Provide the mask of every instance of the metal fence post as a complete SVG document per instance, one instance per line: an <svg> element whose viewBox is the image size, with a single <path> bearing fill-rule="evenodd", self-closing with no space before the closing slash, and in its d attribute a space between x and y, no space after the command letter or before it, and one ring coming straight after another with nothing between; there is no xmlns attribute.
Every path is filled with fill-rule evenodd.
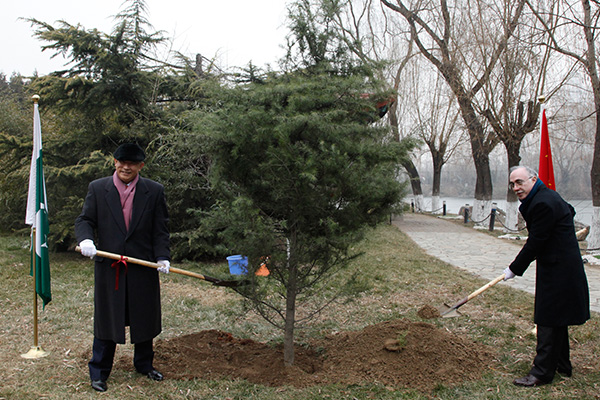
<svg viewBox="0 0 600 400"><path fill-rule="evenodd" d="M490 217L489 230L489 231L493 231L494 229L495 219L496 215L497 203L492 203L492 208Z"/></svg>

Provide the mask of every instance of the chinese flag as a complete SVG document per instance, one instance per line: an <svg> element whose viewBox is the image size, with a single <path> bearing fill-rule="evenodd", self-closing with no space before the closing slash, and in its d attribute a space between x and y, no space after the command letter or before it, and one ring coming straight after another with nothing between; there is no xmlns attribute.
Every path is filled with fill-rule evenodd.
<svg viewBox="0 0 600 400"><path fill-rule="evenodd" d="M546 113L543 109L541 128L541 143L539 165L539 177L546 186L552 190L556 190L555 183L552 160L551 150L548 132Z"/></svg>

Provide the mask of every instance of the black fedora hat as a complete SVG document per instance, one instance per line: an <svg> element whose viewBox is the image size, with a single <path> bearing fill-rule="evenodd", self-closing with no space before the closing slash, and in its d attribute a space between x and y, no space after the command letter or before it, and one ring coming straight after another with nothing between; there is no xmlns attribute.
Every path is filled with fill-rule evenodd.
<svg viewBox="0 0 600 400"><path fill-rule="evenodd" d="M144 161L145 157L144 151L138 144L134 143L124 143L117 148L113 154L114 158L120 161L129 161L140 162Z"/></svg>

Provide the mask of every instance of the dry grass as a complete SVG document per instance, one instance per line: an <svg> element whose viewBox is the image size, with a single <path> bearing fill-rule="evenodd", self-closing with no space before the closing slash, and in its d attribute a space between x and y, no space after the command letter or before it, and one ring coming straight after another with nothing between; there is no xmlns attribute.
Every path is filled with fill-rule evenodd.
<svg viewBox="0 0 600 400"><path fill-rule="evenodd" d="M90 389L87 366L92 341L93 269L91 261L76 254L53 254L51 259L53 302L40 315L40 345L51 354L39 360L26 360L20 357L32 344L32 294L27 237L0 236L0 366L0 399L68 399L72 398L165 399L354 399L429 399L600 399L600 326L597 314L584 326L571 328L574 377L569 379L557 377L553 384L534 389L518 388L511 384L512 379L528 372L535 350L535 338L532 332L533 297L500 284L461 308L464 315L459 318L427 320L433 324L492 347L496 353L494 368L484 373L484 379L450 388L441 386L432 393L423 394L408 390L395 390L377 385L344 387L332 386L303 389L262 387L241 381L176 381L152 382L125 367L113 370L108 392L100 394ZM382 226L372 232L355 250L366 252L352 266L359 276L359 284L370 290L351 301L337 303L325 311L306 329L297 334L298 340L342 330L354 330L381 321L397 318L421 320L416 313L424 305L436 306L456 301L485 282L425 254L409 239L394 227ZM174 337L207 329L221 329L237 336L262 341L278 340L280 333L254 314L245 312L239 297L228 289L216 287L193 278L171 274L162 277L163 331L160 338ZM177 265L183 268L224 277L228 268L223 265ZM118 346L117 358L131 359L131 345Z"/></svg>

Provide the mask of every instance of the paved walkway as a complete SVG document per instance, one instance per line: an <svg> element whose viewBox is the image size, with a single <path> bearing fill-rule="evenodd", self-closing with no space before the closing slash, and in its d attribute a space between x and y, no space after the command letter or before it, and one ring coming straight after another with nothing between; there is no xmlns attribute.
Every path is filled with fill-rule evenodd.
<svg viewBox="0 0 600 400"><path fill-rule="evenodd" d="M522 243L505 239L500 239L468 227L433 216L413 213L406 213L394 220L393 224L405 233L429 254L452 265L473 273L487 280L491 280L502 274L505 268L512 262L519 251ZM585 264L590 293L590 307L592 311L600 312L600 265ZM523 276L502 283L530 293L535 292L535 263L532 263Z"/></svg>

